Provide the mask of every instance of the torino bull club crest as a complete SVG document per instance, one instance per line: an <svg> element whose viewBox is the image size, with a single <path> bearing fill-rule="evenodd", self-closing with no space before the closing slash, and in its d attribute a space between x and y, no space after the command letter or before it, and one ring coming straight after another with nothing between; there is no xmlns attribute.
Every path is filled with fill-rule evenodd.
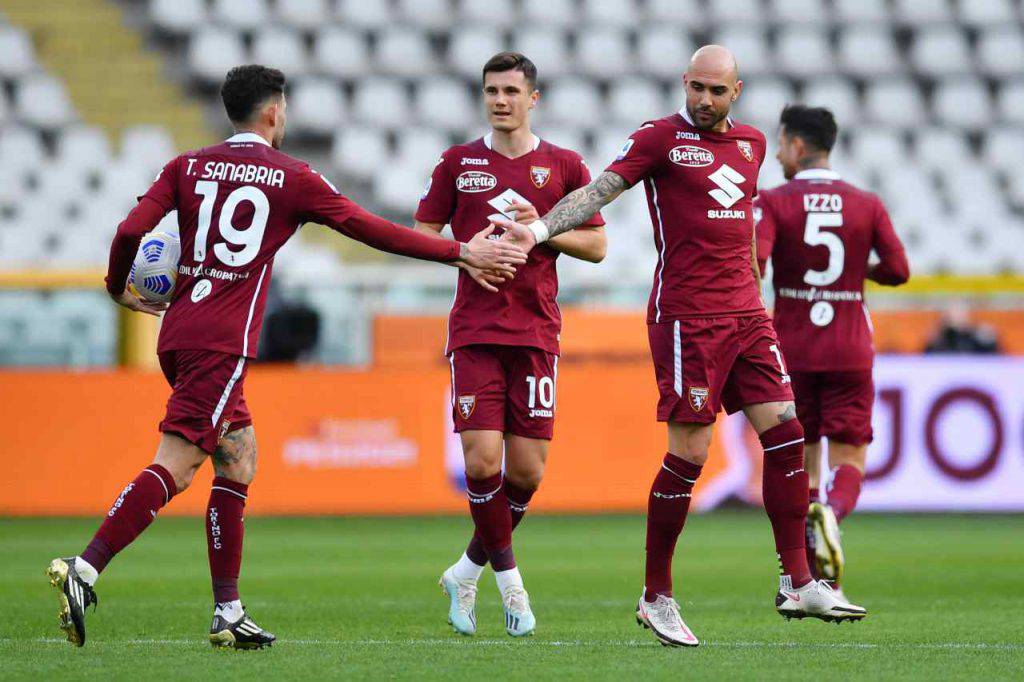
<svg viewBox="0 0 1024 682"><path fill-rule="evenodd" d="M530 170L530 176L533 183L538 189L543 188L549 181L551 174L551 169L547 167L532 166Z"/></svg>
<svg viewBox="0 0 1024 682"><path fill-rule="evenodd" d="M754 162L754 156L752 146L750 142L745 140L737 140L737 147L747 162Z"/></svg>
<svg viewBox="0 0 1024 682"><path fill-rule="evenodd" d="M709 396L709 389L705 387L690 387L688 393L689 402L692 409L696 412L700 412L706 404Z"/></svg>
<svg viewBox="0 0 1024 682"><path fill-rule="evenodd" d="M476 395L464 395L458 397L457 401L459 413L464 420L468 420L472 415L475 409L476 403Z"/></svg>

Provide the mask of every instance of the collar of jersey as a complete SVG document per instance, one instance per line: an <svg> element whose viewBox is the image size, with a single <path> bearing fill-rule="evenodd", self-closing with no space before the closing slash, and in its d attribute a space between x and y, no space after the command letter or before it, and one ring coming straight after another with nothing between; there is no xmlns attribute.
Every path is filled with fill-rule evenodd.
<svg viewBox="0 0 1024 682"><path fill-rule="evenodd" d="M483 141L487 149L493 151L492 143L493 139L493 133L489 132L483 137ZM536 134L532 135L533 139L533 151L536 151L539 147L541 140Z"/></svg>
<svg viewBox="0 0 1024 682"><path fill-rule="evenodd" d="M813 168L800 171L794 176L793 180L837 180L841 179L839 174L831 169L817 168Z"/></svg>
<svg viewBox="0 0 1024 682"><path fill-rule="evenodd" d="M242 132L234 135L226 140L226 143L232 144L233 143L245 143L249 142L262 144L268 146L272 146L261 136L252 132Z"/></svg>
<svg viewBox="0 0 1024 682"><path fill-rule="evenodd" d="M730 127L729 129L723 133L719 133L715 131L708 131L697 127L691 118L685 104L679 109L678 113L690 126L709 133L716 134L727 134L736 125L731 117L727 117L727 121Z"/></svg>

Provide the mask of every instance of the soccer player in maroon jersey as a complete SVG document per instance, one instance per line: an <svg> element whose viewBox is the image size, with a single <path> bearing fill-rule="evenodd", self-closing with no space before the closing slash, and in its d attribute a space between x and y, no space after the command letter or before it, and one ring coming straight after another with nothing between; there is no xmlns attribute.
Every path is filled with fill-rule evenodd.
<svg viewBox="0 0 1024 682"><path fill-rule="evenodd" d="M506 629L511 636L531 635L536 624L512 549L512 536L542 478L553 429L561 318L556 300L558 286L556 260L560 253L594 262L602 261L606 248L602 217L596 212L580 224L588 228L566 232L531 252L528 262L517 270L514 280L497 289L504 279L503 273L484 271L462 264L450 319L446 352L452 367L453 419L463 445L469 501L476 531L459 560L442 574L441 585L450 599L449 621L457 632L471 636L476 631L475 602L478 580L488 561L494 569L504 608ZM456 240L472 234L497 215L527 223L536 219L569 192L590 183L589 172L580 155L542 140L531 131L530 112L538 101L536 66L522 54L502 51L483 66L483 98L491 132L480 139L451 147L442 154L415 215L417 228L435 236L449 222Z"/></svg>
<svg viewBox="0 0 1024 682"><path fill-rule="evenodd" d="M837 526L855 507L862 482L868 443L872 440L871 418L874 395L872 376L873 354L871 322L864 302L864 280L895 286L907 282L910 266L881 199L842 180L830 167L829 155L837 136L837 125L830 110L796 104L783 109L778 137L778 157L788 183L760 193L755 206L758 260L763 273L766 260L772 258L775 299L774 321L791 376L798 418L805 430L805 466L810 480L810 506L808 514L808 562L818 576L832 581L838 592L845 565ZM821 437L827 438L830 474L827 505L819 501ZM872 250L879 256L879 263L868 263Z"/></svg>
<svg viewBox="0 0 1024 682"><path fill-rule="evenodd" d="M215 608L209 639L213 646L260 649L275 639L245 613L238 594L243 532L243 511L256 466L256 440L242 389L249 360L255 356L274 256L303 223L314 221L379 249L428 260L451 262L508 274L527 258L518 247L486 238L494 228L483 229L465 243L428 237L370 214L345 197L308 165L279 151L286 124L285 77L279 70L253 65L231 69L220 92L236 134L223 143L181 155L169 162L119 227L112 243L106 287L121 306L157 315L163 306L136 298L124 285L142 236L172 210L177 210L182 252L175 290L161 326L158 348L160 365L172 389L155 460L123 489L90 543L78 557L52 560L47 572L60 593L62 629L76 646L85 644L85 608L96 603L93 585L110 560L148 527L163 506L188 486L199 467L211 455L215 472L206 519L209 556Z"/></svg>
<svg viewBox="0 0 1024 682"><path fill-rule="evenodd" d="M527 249L578 225L639 180L644 182L659 256L648 311L649 338L660 395L657 418L668 423L668 450L653 484L648 503L645 587L637 606L637 620L668 646L696 646L699 642L682 620L672 594L671 559L687 514L692 488L708 455L713 424L722 405L729 413L742 410L759 436L765 452L763 480L765 507L771 522L782 573L775 607L782 616L839 620L863 618L865 611L840 599L829 586L812 578L806 561L804 536L808 499L803 457L803 431L796 416L791 387L772 324L762 302L754 242L752 202L766 145L762 132L729 119L730 107L743 90L734 56L722 46L708 45L695 52L684 78L686 104L672 116L646 122L629 138L618 156L594 182L569 194L541 219L527 226L496 220L507 232L503 238L522 244Z"/></svg>

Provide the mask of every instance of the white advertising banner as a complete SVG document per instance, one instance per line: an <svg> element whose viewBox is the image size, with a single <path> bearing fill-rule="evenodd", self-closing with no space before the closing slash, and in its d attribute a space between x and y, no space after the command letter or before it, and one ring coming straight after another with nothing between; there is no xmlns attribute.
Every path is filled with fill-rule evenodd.
<svg viewBox="0 0 1024 682"><path fill-rule="evenodd" d="M864 510L911 511L1024 511L1024 358L975 356L880 356L875 365L874 441L868 450L866 478L857 508ZM757 474L751 455L754 448L741 415L733 415L723 426L729 467L713 484L714 488L700 506L709 508L733 495L748 500Z"/></svg>

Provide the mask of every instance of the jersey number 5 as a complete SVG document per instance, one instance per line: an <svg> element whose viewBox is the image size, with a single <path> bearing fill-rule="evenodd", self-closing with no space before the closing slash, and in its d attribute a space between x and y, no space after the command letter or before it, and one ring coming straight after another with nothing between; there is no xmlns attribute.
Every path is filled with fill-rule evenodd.
<svg viewBox="0 0 1024 682"><path fill-rule="evenodd" d="M845 258L845 251L843 242L839 235L821 230L825 227L841 227L843 223L842 213L830 213L812 212L807 214L804 235L804 240L808 245L815 246L823 245L828 249L829 255L827 267L823 270L808 269L803 278L805 283L814 286L827 286L838 280L843 271Z"/></svg>
<svg viewBox="0 0 1024 682"><path fill-rule="evenodd" d="M236 267L243 266L253 261L259 253L270 211L269 200L263 191L253 186L241 186L230 193L221 207L218 223L220 235L225 241L214 245L213 252L224 265ZM197 264L202 264L206 260L208 236L213 218L213 212L218 190L218 182L203 180L196 183L195 193L203 197L199 211L193 256ZM242 202L250 202L253 206L253 216L250 225L244 229L236 229L232 223L236 211ZM234 251L228 244L243 248Z"/></svg>

